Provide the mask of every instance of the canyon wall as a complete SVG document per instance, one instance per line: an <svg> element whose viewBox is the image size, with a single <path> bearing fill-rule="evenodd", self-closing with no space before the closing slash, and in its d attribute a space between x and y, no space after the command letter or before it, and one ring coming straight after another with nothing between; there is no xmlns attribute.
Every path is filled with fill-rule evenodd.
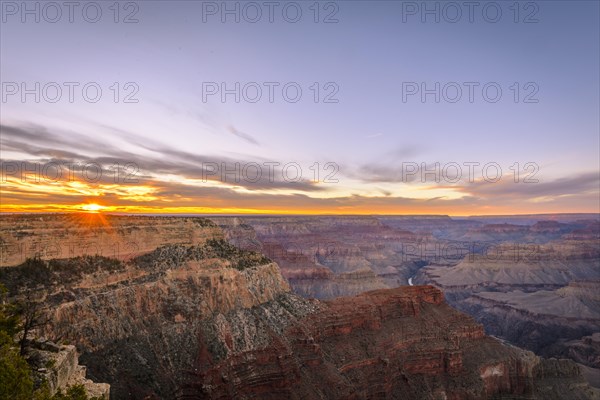
<svg viewBox="0 0 600 400"><path fill-rule="evenodd" d="M356 294L368 290L414 284L431 284L443 290L450 304L475 317L489 333L546 356L568 357L592 369L591 373L600 375L596 360L600 358L600 353L587 339L600 332L598 321L600 303L583 294L598 290L597 281L600 277L600 224L595 214L576 215L454 218L441 216L281 217L221 217L213 219L237 245L262 251L278 262L293 291L303 296L327 299Z"/></svg>
<svg viewBox="0 0 600 400"><path fill-rule="evenodd" d="M484 334L483 326L445 304L443 293L430 285L371 291L352 297L323 301L303 298L292 292L278 265L260 253L240 249L223 240L232 232L222 232L205 219L181 218L181 231L190 233L177 242L178 219L169 219L174 238L166 243L154 237L155 248L127 257L109 258L98 255L64 259L36 258L14 267L0 268L0 279L15 297L32 290L41 295L51 321L37 333L53 339L67 340L78 348L90 379L110 383L111 398L118 399L338 398L469 399L503 398L542 399L598 399L598 392L586 384L576 363L568 360L545 360ZM143 226L148 231L168 220L158 219ZM252 232L238 224L238 239ZM350 267L349 274L362 270ZM121 220L118 225L134 223Z"/></svg>
<svg viewBox="0 0 600 400"><path fill-rule="evenodd" d="M222 233L210 220L195 218L131 216L124 217L94 213L75 213L71 214L3 214L0 226L0 267L20 264L28 258L39 257L43 259L69 258L86 255L100 255L113 258L128 259L152 250L161 245L172 243L197 244L203 243L207 238L221 237Z"/></svg>
<svg viewBox="0 0 600 400"><path fill-rule="evenodd" d="M325 299L358 294L365 291L405 285L422 264L420 255L422 244L427 242L431 246L438 241L430 234L410 232L389 227L377 218L369 216L307 217L253 217L215 217L210 219L223 228L226 238L237 246L252 250L260 251L278 263L285 278L289 281L293 291L303 296Z"/></svg>

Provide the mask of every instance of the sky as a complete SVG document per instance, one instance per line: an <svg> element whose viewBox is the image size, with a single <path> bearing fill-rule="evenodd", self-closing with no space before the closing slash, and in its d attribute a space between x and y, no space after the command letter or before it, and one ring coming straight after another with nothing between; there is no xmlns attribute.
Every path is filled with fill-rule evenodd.
<svg viewBox="0 0 600 400"><path fill-rule="evenodd" d="M596 1L474 2L471 7L462 2L344 1L204 2L200 1L76 2L71 8L62 2L1 2L0 44L2 93L0 119L2 171L0 212L21 212L94 210L139 213L411 214L476 215L581 212L600 212L600 3Z"/></svg>

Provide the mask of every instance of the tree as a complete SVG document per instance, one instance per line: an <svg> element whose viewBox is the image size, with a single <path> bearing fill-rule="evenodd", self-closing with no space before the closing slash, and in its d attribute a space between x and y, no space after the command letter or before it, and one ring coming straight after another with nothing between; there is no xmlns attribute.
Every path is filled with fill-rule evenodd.
<svg viewBox="0 0 600 400"><path fill-rule="evenodd" d="M0 332L3 332L6 336L12 340L21 329L20 322L20 316L18 307L13 303L9 302L7 298L7 290L0 282ZM2 345L5 342L0 342Z"/></svg>
<svg viewBox="0 0 600 400"><path fill-rule="evenodd" d="M30 400L33 390L33 383L30 374L30 368L26 361L21 357L16 349L9 344L5 344L0 347L0 399Z"/></svg>
<svg viewBox="0 0 600 400"><path fill-rule="evenodd" d="M20 331L19 316L17 307L13 304L7 301L7 291L5 287L0 284L0 399L30 400L33 389L33 383L30 374L30 368L26 361L21 357L15 346L14 337Z"/></svg>
<svg viewBox="0 0 600 400"><path fill-rule="evenodd" d="M45 309L44 309L42 301L35 299L31 291L28 291L23 299L17 302L16 306L22 321L21 327L21 337L19 341L20 355L25 357L28 343L27 339L32 330L44 326L49 323L50 319Z"/></svg>

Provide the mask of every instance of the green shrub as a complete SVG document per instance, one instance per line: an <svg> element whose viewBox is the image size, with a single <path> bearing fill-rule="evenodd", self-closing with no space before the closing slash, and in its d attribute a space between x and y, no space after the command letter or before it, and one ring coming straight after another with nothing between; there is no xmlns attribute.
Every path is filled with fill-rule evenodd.
<svg viewBox="0 0 600 400"><path fill-rule="evenodd" d="M0 347L0 399L23 400L31 400L33 391L33 383L31 377L31 371L28 364L19 354L18 349L10 344L6 343ZM6 336L6 332L0 332L0 336ZM6 341L6 337L2 340Z"/></svg>

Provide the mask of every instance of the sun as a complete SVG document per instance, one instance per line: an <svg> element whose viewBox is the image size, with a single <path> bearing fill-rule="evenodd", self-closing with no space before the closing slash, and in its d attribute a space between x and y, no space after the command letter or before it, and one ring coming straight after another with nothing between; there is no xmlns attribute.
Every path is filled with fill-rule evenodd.
<svg viewBox="0 0 600 400"><path fill-rule="evenodd" d="M84 211L93 213L97 213L101 211L107 207L103 206L93 203L90 204L86 204L81 207Z"/></svg>

